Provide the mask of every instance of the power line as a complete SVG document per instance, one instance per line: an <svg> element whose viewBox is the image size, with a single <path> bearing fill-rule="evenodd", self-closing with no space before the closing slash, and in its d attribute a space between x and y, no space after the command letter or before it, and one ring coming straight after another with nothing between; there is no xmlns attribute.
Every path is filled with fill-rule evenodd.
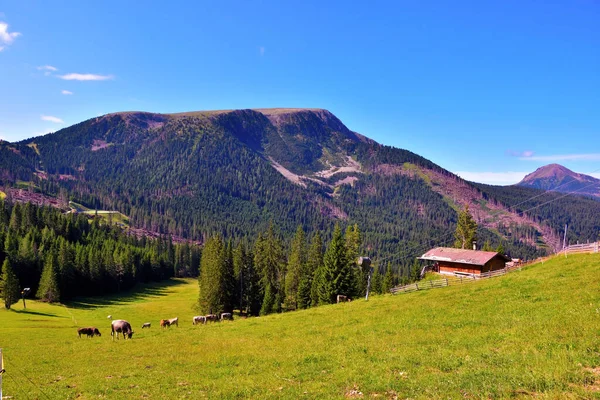
<svg viewBox="0 0 600 400"><path fill-rule="evenodd" d="M550 200L520 212L514 212L518 215L523 216L525 213L556 201L587 188L599 184L595 182ZM423 247L425 244L418 244L411 247L405 245L403 251L397 254L388 256L376 261L374 264L378 266L383 261L388 260L393 257L393 259L404 259L409 252L409 250L416 250ZM530 198L512 206L506 205L509 210L522 204L526 203L543 195L548 194L561 187L572 182L568 182L560 185L552 190L546 190L542 193L531 197ZM440 237L435 241L444 243L448 241L446 239L455 234L453 231L447 234ZM592 173L600 171L600 169L590 172ZM431 238L427 241L431 243Z"/></svg>
<svg viewBox="0 0 600 400"><path fill-rule="evenodd" d="M16 367L16 366L4 353L4 355L7 360L7 361L11 363L11 369L13 369L20 373L24 378L41 392L44 396L46 398L51 400L51 398L36 384L26 375L23 371Z"/></svg>

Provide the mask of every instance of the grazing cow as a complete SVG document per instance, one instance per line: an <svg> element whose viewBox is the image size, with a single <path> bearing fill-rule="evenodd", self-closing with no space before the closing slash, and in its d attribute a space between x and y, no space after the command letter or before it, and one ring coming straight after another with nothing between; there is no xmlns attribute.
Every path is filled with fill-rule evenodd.
<svg viewBox="0 0 600 400"><path fill-rule="evenodd" d="M88 336L89 337L93 337L94 335L99 336L101 336L101 334L97 328L93 327L89 327L85 328L80 328L77 330L79 338L81 338L81 335L84 334Z"/></svg>
<svg viewBox="0 0 600 400"><path fill-rule="evenodd" d="M178 326L178 317L170 319L168 319L169 326L174 325Z"/></svg>
<svg viewBox="0 0 600 400"><path fill-rule="evenodd" d="M142 329L146 328L150 328L151 327L151 323L149 322L147 322L142 325Z"/></svg>
<svg viewBox="0 0 600 400"><path fill-rule="evenodd" d="M233 316L232 313L221 313L220 320L222 321L226 319L229 320L233 320Z"/></svg>
<svg viewBox="0 0 600 400"><path fill-rule="evenodd" d="M337 303L344 302L350 302L351 300L352 299L344 295L337 295Z"/></svg>
<svg viewBox="0 0 600 400"><path fill-rule="evenodd" d="M200 323L205 324L206 324L206 320L207 320L206 316L194 316L193 319L193 325L200 324Z"/></svg>
<svg viewBox="0 0 600 400"><path fill-rule="evenodd" d="M211 321L215 322L219 321L219 316L216 314L210 314L206 315L206 321Z"/></svg>
<svg viewBox="0 0 600 400"><path fill-rule="evenodd" d="M163 328L169 327L170 325L169 321L167 320L161 319L160 322L160 326Z"/></svg>
<svg viewBox="0 0 600 400"><path fill-rule="evenodd" d="M131 339L134 332L132 330L131 326L128 321L122 320L113 320L111 324L111 335L114 341L114 338L116 335L118 340L118 333L122 333L125 340L127 338Z"/></svg>

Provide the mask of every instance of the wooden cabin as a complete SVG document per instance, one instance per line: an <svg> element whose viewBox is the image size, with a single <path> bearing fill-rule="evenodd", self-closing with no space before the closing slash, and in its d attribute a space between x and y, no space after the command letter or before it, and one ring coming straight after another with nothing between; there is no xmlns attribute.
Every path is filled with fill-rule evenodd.
<svg viewBox="0 0 600 400"><path fill-rule="evenodd" d="M511 259L499 253L486 251L440 247L430 250L418 259L433 263L433 269L442 274L451 275L466 275L470 276L493 271L504 269L506 265Z"/></svg>

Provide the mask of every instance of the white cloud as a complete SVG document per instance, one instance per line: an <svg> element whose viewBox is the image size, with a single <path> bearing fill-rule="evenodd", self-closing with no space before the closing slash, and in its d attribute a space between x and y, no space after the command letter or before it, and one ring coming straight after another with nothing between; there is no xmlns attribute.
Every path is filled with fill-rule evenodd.
<svg viewBox="0 0 600 400"><path fill-rule="evenodd" d="M53 71L53 72L58 70L57 68L49 65L44 65L46 66L39 66L38 65L37 70L44 71Z"/></svg>
<svg viewBox="0 0 600 400"><path fill-rule="evenodd" d="M264 46L260 46L262 47L259 47L259 54L262 56L264 56L266 49Z"/></svg>
<svg viewBox="0 0 600 400"><path fill-rule="evenodd" d="M482 172L460 171L456 171L455 174L466 180L476 182L489 184L494 185L508 185L515 184L521 181L529 172Z"/></svg>
<svg viewBox="0 0 600 400"><path fill-rule="evenodd" d="M61 75L57 76L61 79L66 80L89 81L97 81L110 80L114 79L114 75L106 75L88 74L72 73Z"/></svg>
<svg viewBox="0 0 600 400"><path fill-rule="evenodd" d="M541 161L546 162L571 161L600 161L600 153L590 153L586 154L566 154L558 155L536 156L531 156L527 157L523 156L519 157L520 160Z"/></svg>
<svg viewBox="0 0 600 400"><path fill-rule="evenodd" d="M21 33L17 32L9 32L8 29L9 25L8 24L4 22L0 22L0 43L5 45L9 45L13 43L13 42L17 37L21 36ZM0 51L4 50L7 46L0 46Z"/></svg>
<svg viewBox="0 0 600 400"><path fill-rule="evenodd" d="M53 116L41 115L41 119L45 121L47 121L55 123L59 123L61 124L65 122L61 119L57 117Z"/></svg>
<svg viewBox="0 0 600 400"><path fill-rule="evenodd" d="M73 95L74 93L70 91L66 90L62 90L61 93L61 94L66 95Z"/></svg>
<svg viewBox="0 0 600 400"><path fill-rule="evenodd" d="M506 154L513 157L526 158L528 158L534 156L535 153L532 151L531 150L521 151L508 150L507 149Z"/></svg>
<svg viewBox="0 0 600 400"><path fill-rule="evenodd" d="M598 179L600 179L600 173L585 173L583 174L588 175L594 177Z"/></svg>

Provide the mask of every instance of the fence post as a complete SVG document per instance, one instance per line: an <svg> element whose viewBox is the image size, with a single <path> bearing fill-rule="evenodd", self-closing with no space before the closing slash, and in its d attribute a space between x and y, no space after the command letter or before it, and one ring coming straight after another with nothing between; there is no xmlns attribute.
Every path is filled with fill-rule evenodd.
<svg viewBox="0 0 600 400"><path fill-rule="evenodd" d="M3 359L2 348L0 348L0 400L3 398L2 391L2 377L4 372L5 372L4 368Z"/></svg>

